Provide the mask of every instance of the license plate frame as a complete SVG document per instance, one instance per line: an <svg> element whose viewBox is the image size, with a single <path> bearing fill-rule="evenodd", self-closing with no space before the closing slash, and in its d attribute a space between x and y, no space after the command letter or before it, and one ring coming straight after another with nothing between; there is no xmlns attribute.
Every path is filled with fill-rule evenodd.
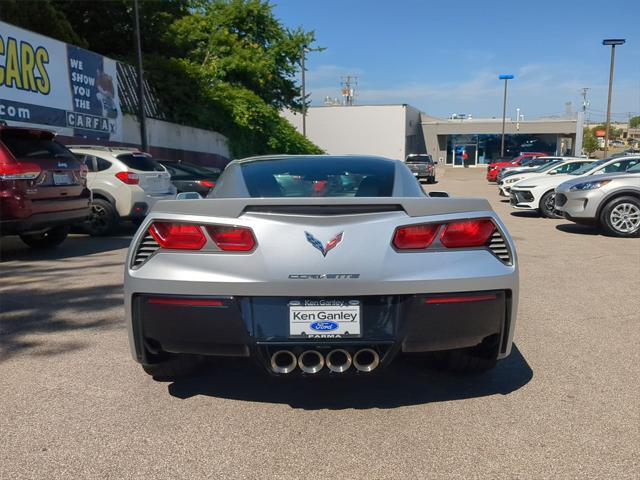
<svg viewBox="0 0 640 480"><path fill-rule="evenodd" d="M314 300L292 301L288 304L289 337L294 338L332 339L339 338L362 338L362 306L359 300L322 300Z"/></svg>
<svg viewBox="0 0 640 480"><path fill-rule="evenodd" d="M63 186L72 185L73 183L71 176L67 173L55 173L54 171L53 176L53 181L54 185L59 186Z"/></svg>

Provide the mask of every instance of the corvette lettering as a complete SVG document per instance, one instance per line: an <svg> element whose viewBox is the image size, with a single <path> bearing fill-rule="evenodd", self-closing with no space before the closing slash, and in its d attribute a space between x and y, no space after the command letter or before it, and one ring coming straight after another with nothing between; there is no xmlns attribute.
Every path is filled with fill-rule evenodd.
<svg viewBox="0 0 640 480"><path fill-rule="evenodd" d="M323 279L333 280L340 279L358 279L360 276L360 274L348 273L334 273L330 274L289 274L288 277L290 279L300 280Z"/></svg>

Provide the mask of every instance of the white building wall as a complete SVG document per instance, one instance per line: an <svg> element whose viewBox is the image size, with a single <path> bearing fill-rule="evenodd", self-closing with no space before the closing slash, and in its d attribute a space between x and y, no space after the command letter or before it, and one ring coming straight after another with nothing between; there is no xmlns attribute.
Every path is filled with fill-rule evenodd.
<svg viewBox="0 0 640 480"><path fill-rule="evenodd" d="M327 153L332 155L355 154L373 155L396 159L405 160L408 129L407 107L403 105L358 105L356 106L334 106L312 107L308 109L306 125L307 137ZM286 110L282 115L293 124L298 131L302 132L302 116ZM417 112L410 128L415 130L416 134L421 134L420 129L419 112L413 108Z"/></svg>

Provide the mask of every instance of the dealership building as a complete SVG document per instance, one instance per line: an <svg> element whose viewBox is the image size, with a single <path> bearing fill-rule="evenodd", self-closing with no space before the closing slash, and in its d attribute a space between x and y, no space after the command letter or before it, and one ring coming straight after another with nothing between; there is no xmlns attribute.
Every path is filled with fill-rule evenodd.
<svg viewBox="0 0 640 480"><path fill-rule="evenodd" d="M375 155L404 160L410 153L428 153L445 166L480 166L501 156L502 119L442 119L430 116L407 104L393 105L338 105L311 107L307 110L306 127L307 137L327 153L336 155L351 154ZM582 119L578 115L570 118L517 121L507 118L505 124L505 156L514 157L521 152L540 152L556 155L579 155L582 147ZM288 111L282 114L302 133L302 116ZM463 152L467 153L466 165L462 162Z"/></svg>

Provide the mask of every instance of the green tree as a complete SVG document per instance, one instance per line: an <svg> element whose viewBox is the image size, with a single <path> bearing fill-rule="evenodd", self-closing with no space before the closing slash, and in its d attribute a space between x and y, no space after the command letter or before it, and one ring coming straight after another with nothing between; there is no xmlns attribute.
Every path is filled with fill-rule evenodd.
<svg viewBox="0 0 640 480"><path fill-rule="evenodd" d="M582 147L584 152L589 156L595 152L599 148L597 140L593 133L591 129L585 128L583 136L583 145Z"/></svg>
<svg viewBox="0 0 640 480"><path fill-rule="evenodd" d="M633 116L635 117L631 117L629 121L629 126L632 128L636 128L640 127L640 116Z"/></svg>
<svg viewBox="0 0 640 480"><path fill-rule="evenodd" d="M86 48L88 47L88 43L82 36L77 34L73 26L66 17L64 13L60 11L52 1L48 0L0 0L0 20L45 35L52 37L59 40Z"/></svg>

